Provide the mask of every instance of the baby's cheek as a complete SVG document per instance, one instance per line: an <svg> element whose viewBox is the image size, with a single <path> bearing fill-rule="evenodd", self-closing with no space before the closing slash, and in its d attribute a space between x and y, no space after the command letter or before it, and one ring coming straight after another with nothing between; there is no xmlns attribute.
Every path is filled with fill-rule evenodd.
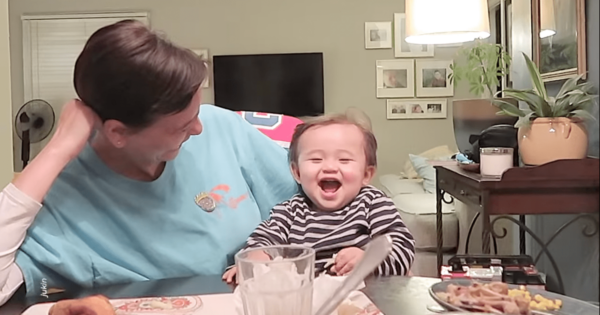
<svg viewBox="0 0 600 315"><path fill-rule="evenodd" d="M347 171L348 175L352 177L353 179L358 180L362 179L362 178L364 175L364 168L360 168L355 166L350 168Z"/></svg>

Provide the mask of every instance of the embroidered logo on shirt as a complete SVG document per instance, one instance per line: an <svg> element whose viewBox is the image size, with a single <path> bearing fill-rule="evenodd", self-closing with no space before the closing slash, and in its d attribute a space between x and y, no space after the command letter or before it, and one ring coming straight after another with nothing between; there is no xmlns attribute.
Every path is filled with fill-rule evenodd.
<svg viewBox="0 0 600 315"><path fill-rule="evenodd" d="M199 206L204 210L208 212L213 212L219 204L224 205L232 209L237 209L238 205L248 197L248 194L246 193L239 196L229 196L230 190L231 190L229 186L225 184L219 184L212 188L208 193L204 192L199 194L195 196L195 203Z"/></svg>
<svg viewBox="0 0 600 315"><path fill-rule="evenodd" d="M215 210L216 206L216 202L215 201L209 194L205 193L201 193L197 195L196 194L195 200L196 204L205 211L207 212L211 212Z"/></svg>

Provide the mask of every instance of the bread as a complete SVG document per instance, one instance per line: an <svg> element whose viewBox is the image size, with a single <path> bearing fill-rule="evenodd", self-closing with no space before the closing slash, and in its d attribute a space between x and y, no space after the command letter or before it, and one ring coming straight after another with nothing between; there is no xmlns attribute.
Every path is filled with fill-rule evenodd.
<svg viewBox="0 0 600 315"><path fill-rule="evenodd" d="M79 299L75 299L63 300L58 302L50 308L49 315L116 315L114 308L106 297L101 295L96 295Z"/></svg>

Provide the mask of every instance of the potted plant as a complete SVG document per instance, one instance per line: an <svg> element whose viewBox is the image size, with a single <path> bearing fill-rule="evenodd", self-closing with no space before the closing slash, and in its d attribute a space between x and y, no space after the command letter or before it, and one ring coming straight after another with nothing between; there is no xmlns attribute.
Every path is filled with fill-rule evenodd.
<svg viewBox="0 0 600 315"><path fill-rule="evenodd" d="M596 95L592 95L593 85L588 82L579 83L583 75L566 80L555 97L549 96L540 75L539 70L527 55L523 53L534 89L527 90L505 89L504 96L525 103L528 109L520 109L518 105L501 100L494 100L494 104L500 108L499 114L519 118L515 125L518 129L519 152L524 165L539 165L561 159L579 159L587 157L588 139L587 129L585 124L586 120L595 119L588 110L595 102Z"/></svg>
<svg viewBox="0 0 600 315"><path fill-rule="evenodd" d="M491 102L496 95L497 88L502 77L508 74L511 62L511 57L500 44L487 43L481 40L476 40L473 45L467 46L460 49L457 54L467 60L455 61L451 68L452 72L448 76L449 81L459 83L464 81L468 83L471 94L478 95L476 99L453 100L453 120L455 136L459 150L463 152L471 150L471 136L478 136L483 130L494 125L503 124L513 125L516 121L516 117L495 115L498 110ZM505 103L514 101L509 99L504 99Z"/></svg>

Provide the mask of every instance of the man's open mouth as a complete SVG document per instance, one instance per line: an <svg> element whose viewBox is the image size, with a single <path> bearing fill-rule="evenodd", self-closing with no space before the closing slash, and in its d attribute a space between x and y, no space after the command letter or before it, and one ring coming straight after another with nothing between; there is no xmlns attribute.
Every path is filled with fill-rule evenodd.
<svg viewBox="0 0 600 315"><path fill-rule="evenodd" d="M319 185L324 192L329 193L334 193L341 187L341 183L337 180L333 179L324 179L319 182Z"/></svg>

